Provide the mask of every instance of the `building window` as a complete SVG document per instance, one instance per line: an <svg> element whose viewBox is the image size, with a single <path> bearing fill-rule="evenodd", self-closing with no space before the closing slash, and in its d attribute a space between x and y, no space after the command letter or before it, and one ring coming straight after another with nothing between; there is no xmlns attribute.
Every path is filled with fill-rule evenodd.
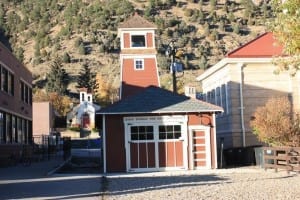
<svg viewBox="0 0 300 200"><path fill-rule="evenodd" d="M32 89L26 84L22 81L20 81L20 92L21 100L26 103L32 105Z"/></svg>
<svg viewBox="0 0 300 200"><path fill-rule="evenodd" d="M13 96L14 94L14 75L11 73L9 73L9 84L8 82L9 88L8 93Z"/></svg>
<svg viewBox="0 0 300 200"><path fill-rule="evenodd" d="M25 86L24 82L21 81L20 84L20 96L22 101L24 101L24 96L25 96L24 92L24 88Z"/></svg>
<svg viewBox="0 0 300 200"><path fill-rule="evenodd" d="M18 143L22 143L22 119L18 117L17 120L17 125L18 129L17 127L18 131L17 129L18 134L17 139Z"/></svg>
<svg viewBox="0 0 300 200"><path fill-rule="evenodd" d="M216 99L216 105L221 106L222 106L221 103L221 91L220 87L217 87L216 90L216 95L215 93Z"/></svg>
<svg viewBox="0 0 300 200"><path fill-rule="evenodd" d="M5 129L4 122L4 113L0 111L0 144L3 143L4 143L4 127Z"/></svg>
<svg viewBox="0 0 300 200"><path fill-rule="evenodd" d="M131 47L144 47L146 46L145 43L146 45L145 40L145 35L132 35L131 38Z"/></svg>
<svg viewBox="0 0 300 200"><path fill-rule="evenodd" d="M7 92L8 92L8 70L6 70L6 69L2 67L1 70L1 90Z"/></svg>
<svg viewBox="0 0 300 200"><path fill-rule="evenodd" d="M29 93L28 89L29 89L27 85L26 84L24 89L25 97L24 95L25 99L25 103L27 103L28 105L29 101Z"/></svg>
<svg viewBox="0 0 300 200"><path fill-rule="evenodd" d="M10 143L11 141L12 128L11 119L11 115L7 113L6 114L6 143Z"/></svg>
<svg viewBox="0 0 300 200"><path fill-rule="evenodd" d="M222 105L222 106L224 110L224 114L227 114L228 108L227 93L227 85L223 84L222 83L221 89Z"/></svg>
<svg viewBox="0 0 300 200"><path fill-rule="evenodd" d="M29 91L29 95L28 93L29 99L29 104L32 105L32 89L29 87L28 86Z"/></svg>
<svg viewBox="0 0 300 200"><path fill-rule="evenodd" d="M26 131L27 127L26 124L26 120L24 119L22 119L22 130L21 128L22 132L21 130L22 136L22 143L25 144L26 144Z"/></svg>
<svg viewBox="0 0 300 200"><path fill-rule="evenodd" d="M181 126L179 125L162 125L160 126L159 127L159 138L160 140L171 139L179 139L181 136Z"/></svg>
<svg viewBox="0 0 300 200"><path fill-rule="evenodd" d="M82 102L85 101L85 94L83 93L81 93L81 100Z"/></svg>
<svg viewBox="0 0 300 200"><path fill-rule="evenodd" d="M143 70L144 68L144 60L142 59L135 59L134 61L135 67L134 65L135 69L136 70Z"/></svg>
<svg viewBox="0 0 300 200"><path fill-rule="evenodd" d="M138 140L152 140L154 139L153 126L132 126L131 129L131 140L135 141Z"/></svg>
<svg viewBox="0 0 300 200"><path fill-rule="evenodd" d="M17 131L16 124L17 126L16 121L16 116L12 115L12 141L13 143L17 142Z"/></svg>

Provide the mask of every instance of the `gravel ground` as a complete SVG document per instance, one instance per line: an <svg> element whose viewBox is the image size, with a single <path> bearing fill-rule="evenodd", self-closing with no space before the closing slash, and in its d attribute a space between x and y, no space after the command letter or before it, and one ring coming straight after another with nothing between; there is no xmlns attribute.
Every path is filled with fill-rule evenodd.
<svg viewBox="0 0 300 200"><path fill-rule="evenodd" d="M166 172L113 175L106 177L104 188L106 192L102 199L109 200L117 199L122 200L128 199L132 200L145 199L165 200L200 199L206 200L210 199L237 200L245 199L254 200L260 199L265 200L293 200L300 199L300 175L295 173L289 173L282 171L277 173L272 170L265 170L257 168L237 168L233 169L227 169L188 171Z"/></svg>

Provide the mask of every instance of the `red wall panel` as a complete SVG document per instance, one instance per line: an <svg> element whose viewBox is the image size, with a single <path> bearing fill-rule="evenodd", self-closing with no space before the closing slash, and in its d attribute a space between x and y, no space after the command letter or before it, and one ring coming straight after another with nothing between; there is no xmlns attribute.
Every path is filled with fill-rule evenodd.
<svg viewBox="0 0 300 200"><path fill-rule="evenodd" d="M106 151L107 171L110 172L115 172L126 171L126 158L125 149L124 142L125 144L124 137L124 132L123 117L119 115L116 116L112 115L106 115L106 148L107 146Z"/></svg>
<svg viewBox="0 0 300 200"><path fill-rule="evenodd" d="M123 37L124 41L124 48L130 48L130 34L128 33L124 33Z"/></svg>

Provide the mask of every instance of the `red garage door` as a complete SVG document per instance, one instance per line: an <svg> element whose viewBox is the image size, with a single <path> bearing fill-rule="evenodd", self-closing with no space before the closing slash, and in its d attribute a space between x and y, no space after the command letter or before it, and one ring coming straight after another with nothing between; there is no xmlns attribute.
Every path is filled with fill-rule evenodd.
<svg viewBox="0 0 300 200"><path fill-rule="evenodd" d="M158 143L159 153L159 168L182 168L184 167L183 154L183 142L181 132L181 126L179 125L162 125L160 126L159 127L159 139Z"/></svg>
<svg viewBox="0 0 300 200"><path fill-rule="evenodd" d="M182 138L182 131L181 125L162 125L140 126L131 125L129 128L129 136L128 140L129 144L129 151L128 158L129 170L136 171L151 171L169 169L180 169L184 168L184 151L183 149L184 141Z"/></svg>
<svg viewBox="0 0 300 200"><path fill-rule="evenodd" d="M155 168L155 144L154 139L153 126L131 126L130 129L131 132L130 137L130 168L134 169L138 169L145 168L143 169L151 168Z"/></svg>

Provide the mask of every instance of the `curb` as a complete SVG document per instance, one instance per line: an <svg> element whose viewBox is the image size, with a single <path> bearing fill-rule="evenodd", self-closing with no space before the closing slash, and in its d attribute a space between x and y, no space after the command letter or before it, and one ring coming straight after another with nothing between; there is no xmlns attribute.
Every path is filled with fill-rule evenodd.
<svg viewBox="0 0 300 200"><path fill-rule="evenodd" d="M71 157L70 157L62 163L57 167L47 173L47 176L51 176L52 175L61 168L68 162L71 160Z"/></svg>

